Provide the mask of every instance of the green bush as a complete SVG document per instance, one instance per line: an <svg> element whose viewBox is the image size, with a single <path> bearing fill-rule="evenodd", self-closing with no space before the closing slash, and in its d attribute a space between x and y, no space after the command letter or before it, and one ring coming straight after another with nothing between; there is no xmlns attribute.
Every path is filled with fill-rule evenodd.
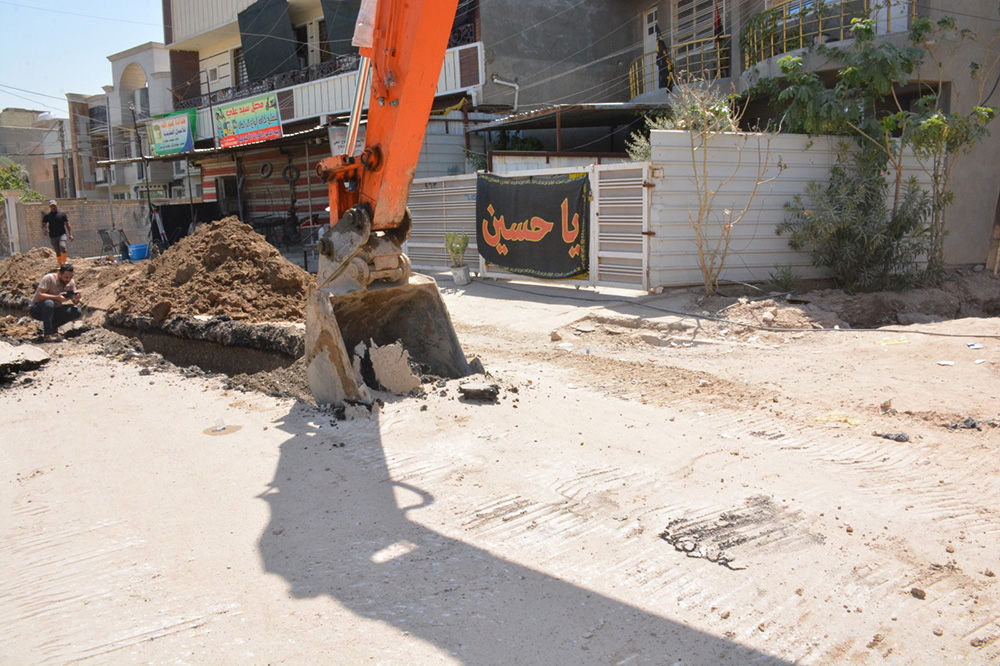
<svg viewBox="0 0 1000 666"><path fill-rule="evenodd" d="M889 185L886 179L886 158L880 151L860 149L850 152L842 146L828 181L808 183L804 194L795 196L786 206L791 216L778 226L777 233L788 235L791 249L811 252L813 265L831 268L840 287L854 291L902 290L913 287L922 269L918 262L927 255L930 245L928 221L931 207L930 197L919 186L915 178L905 181L895 211L888 205Z"/></svg>

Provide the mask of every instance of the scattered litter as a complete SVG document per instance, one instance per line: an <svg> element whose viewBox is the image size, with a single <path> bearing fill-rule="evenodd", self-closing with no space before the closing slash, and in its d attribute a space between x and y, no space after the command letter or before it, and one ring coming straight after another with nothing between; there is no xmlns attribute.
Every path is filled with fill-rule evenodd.
<svg viewBox="0 0 1000 666"><path fill-rule="evenodd" d="M954 361L938 361L937 364L941 366L953 366L955 365Z"/></svg>
<svg viewBox="0 0 1000 666"><path fill-rule="evenodd" d="M227 429L223 419L219 417L215 419L215 426L214 430L218 432Z"/></svg>
<svg viewBox="0 0 1000 666"><path fill-rule="evenodd" d="M948 428L949 430L964 429L974 429L978 431L982 431L981 423L971 417L966 417L965 419L959 422L949 424Z"/></svg>
<svg viewBox="0 0 1000 666"><path fill-rule="evenodd" d="M982 349L985 347L981 344L977 343L967 343L967 347L971 349L976 350Z"/></svg>
<svg viewBox="0 0 1000 666"><path fill-rule="evenodd" d="M977 364L981 364L986 362L986 359L978 359L973 363Z"/></svg>
<svg viewBox="0 0 1000 666"><path fill-rule="evenodd" d="M567 351L571 351L573 349L574 345L568 342L564 342L557 345L556 344L557 348Z"/></svg>
<svg viewBox="0 0 1000 666"><path fill-rule="evenodd" d="M889 338L884 338L877 343L878 345L883 346L899 345L904 344L908 344L908 340L904 337L903 337L893 339Z"/></svg>
<svg viewBox="0 0 1000 666"><path fill-rule="evenodd" d="M844 423L853 426L860 425L860 420L843 413L830 413L825 415L815 417L815 420L821 422L835 422Z"/></svg>
<svg viewBox="0 0 1000 666"><path fill-rule="evenodd" d="M873 436L875 436L894 441L899 442L908 442L910 439L908 433L886 433L872 432Z"/></svg>
<svg viewBox="0 0 1000 666"><path fill-rule="evenodd" d="M897 410L892 407L892 401L893 400L889 399L880 404L879 409L880 413L883 414L894 415L898 413Z"/></svg>
<svg viewBox="0 0 1000 666"><path fill-rule="evenodd" d="M462 397L472 400L476 400L484 402L496 402L499 394L499 386L495 384L490 384L482 382L472 382L459 385L459 391Z"/></svg>

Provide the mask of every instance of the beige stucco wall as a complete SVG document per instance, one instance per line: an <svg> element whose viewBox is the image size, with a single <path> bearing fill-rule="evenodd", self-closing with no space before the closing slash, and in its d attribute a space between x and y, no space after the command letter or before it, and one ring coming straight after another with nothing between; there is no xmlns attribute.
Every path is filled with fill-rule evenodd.
<svg viewBox="0 0 1000 666"><path fill-rule="evenodd" d="M74 234L74 241L69 244L68 252L69 258L98 256L103 248L97 229L111 229L111 213L113 209L115 228L123 230L131 244L146 243L148 236L148 225L145 221L146 202L139 200L115 200L112 207L107 201L74 199L58 201L59 210L66 213ZM25 252L35 247L49 247L49 239L41 224L42 216L49 211L47 203L26 203L20 202L15 205L19 232L19 246L16 251Z"/></svg>

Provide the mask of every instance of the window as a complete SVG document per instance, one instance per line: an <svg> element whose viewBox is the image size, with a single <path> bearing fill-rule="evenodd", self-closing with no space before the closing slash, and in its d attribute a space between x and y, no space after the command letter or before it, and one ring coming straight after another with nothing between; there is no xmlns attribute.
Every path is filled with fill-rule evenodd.
<svg viewBox="0 0 1000 666"><path fill-rule="evenodd" d="M329 43L325 20L320 20L318 26L318 57L319 55L318 62L325 62L329 60L333 57L330 51L330 43Z"/></svg>
<svg viewBox="0 0 1000 666"><path fill-rule="evenodd" d="M308 57L308 25L302 25L294 29L296 44L296 55L298 59L298 65L299 69L304 69L309 66Z"/></svg>
<svg viewBox="0 0 1000 666"><path fill-rule="evenodd" d="M214 82L218 80L218 67L211 67L207 70L208 78L209 82Z"/></svg>
<svg viewBox="0 0 1000 666"><path fill-rule="evenodd" d="M724 5L722 0L679 0L674 6L674 15L672 23L672 45L678 45L704 39L710 39L714 36L715 28L715 14L717 9L720 16L724 16Z"/></svg>
<svg viewBox="0 0 1000 666"><path fill-rule="evenodd" d="M248 83L248 77L242 48L240 47L233 50L233 60L232 71L235 73L233 87L242 87Z"/></svg>

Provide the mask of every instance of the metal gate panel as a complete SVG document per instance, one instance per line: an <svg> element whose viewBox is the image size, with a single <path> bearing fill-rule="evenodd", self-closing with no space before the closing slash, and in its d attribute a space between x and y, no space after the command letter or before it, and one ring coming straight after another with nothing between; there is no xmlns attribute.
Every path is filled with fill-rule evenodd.
<svg viewBox="0 0 1000 666"><path fill-rule="evenodd" d="M469 246L466 252L466 263L476 265L478 257L476 245L476 174L449 177L416 179L411 186L408 205L413 223L411 234L403 249L410 259L415 269L436 271L445 270L450 266L450 259L445 247L445 234L451 232L468 234Z"/></svg>
<svg viewBox="0 0 1000 666"><path fill-rule="evenodd" d="M592 191L589 275L559 281L581 283L648 290L648 241L650 197L648 183L649 163L630 163L501 173L497 175L516 177L588 173ZM416 270L444 271L451 265L443 241L447 232L468 233L470 242L465 261L475 266L478 257L479 274L484 277L529 280L536 279L488 265L478 254L476 246L476 174L415 180L410 190L409 207L413 221L413 230L404 248Z"/></svg>
<svg viewBox="0 0 1000 666"><path fill-rule="evenodd" d="M594 195L595 222L592 226L591 272L595 283L601 285L648 289L648 272L647 268L649 215L648 163L615 165L599 165L592 167L591 179Z"/></svg>

